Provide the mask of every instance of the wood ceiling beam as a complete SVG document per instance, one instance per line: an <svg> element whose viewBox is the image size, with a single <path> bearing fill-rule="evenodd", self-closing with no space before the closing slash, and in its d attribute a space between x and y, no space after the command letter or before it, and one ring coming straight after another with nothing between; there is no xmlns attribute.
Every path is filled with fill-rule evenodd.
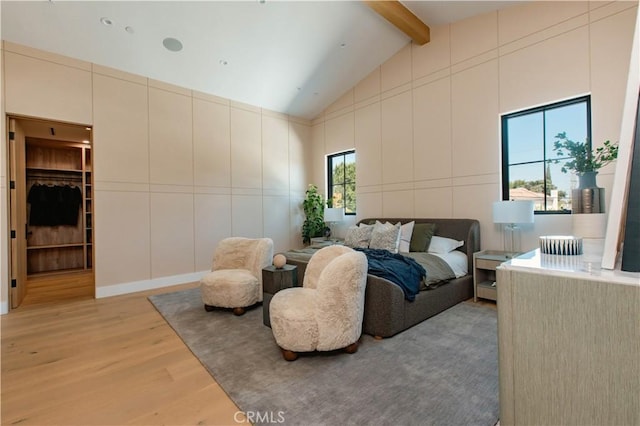
<svg viewBox="0 0 640 426"><path fill-rule="evenodd" d="M393 0L363 0L369 7L410 37L413 41L419 45L424 45L430 41L430 28L400 2Z"/></svg>

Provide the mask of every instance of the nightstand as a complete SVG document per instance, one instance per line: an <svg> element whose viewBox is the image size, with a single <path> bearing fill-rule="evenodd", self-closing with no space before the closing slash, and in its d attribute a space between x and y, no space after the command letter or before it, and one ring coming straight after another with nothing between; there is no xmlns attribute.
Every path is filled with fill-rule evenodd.
<svg viewBox="0 0 640 426"><path fill-rule="evenodd" d="M342 245L344 244L344 240L339 238L333 238L327 239L323 237L315 237L310 239L310 245L316 247L323 247L333 245Z"/></svg>
<svg viewBox="0 0 640 426"><path fill-rule="evenodd" d="M501 251L493 250L487 250L474 253L473 257L474 275L474 303L480 298L497 301L496 275L496 268L504 262L510 260L517 255Z"/></svg>
<svg viewBox="0 0 640 426"><path fill-rule="evenodd" d="M263 324L270 327L269 306L272 298L279 290L298 286L297 273L297 266L286 264L281 268L277 268L272 265L266 267L262 270L263 292Z"/></svg>

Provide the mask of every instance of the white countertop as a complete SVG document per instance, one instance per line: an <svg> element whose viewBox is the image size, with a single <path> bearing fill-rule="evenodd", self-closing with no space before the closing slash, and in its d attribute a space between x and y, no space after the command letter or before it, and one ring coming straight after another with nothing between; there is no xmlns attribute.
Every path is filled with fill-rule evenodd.
<svg viewBox="0 0 640 426"><path fill-rule="evenodd" d="M620 270L619 267L615 270L607 270L601 268L601 256L591 254L575 255L556 255L542 254L538 248L536 250L525 253L509 261L502 264L499 268L509 270L558 276L563 276L581 279L600 281L606 281L617 284L630 285L640 287L640 273L626 272Z"/></svg>

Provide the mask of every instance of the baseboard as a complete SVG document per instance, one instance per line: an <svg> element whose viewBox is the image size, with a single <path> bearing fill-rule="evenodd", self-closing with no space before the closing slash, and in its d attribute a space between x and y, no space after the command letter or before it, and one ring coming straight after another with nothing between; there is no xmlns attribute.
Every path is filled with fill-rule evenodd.
<svg viewBox="0 0 640 426"><path fill-rule="evenodd" d="M148 290L166 287L174 285L198 281L209 271L202 271L192 273L163 277L154 279L137 281L106 286L96 287L96 298L101 298L114 296Z"/></svg>
<svg viewBox="0 0 640 426"><path fill-rule="evenodd" d="M2 302L0 302L0 315L3 315L8 313L9 311L8 306L8 302L4 301Z"/></svg>

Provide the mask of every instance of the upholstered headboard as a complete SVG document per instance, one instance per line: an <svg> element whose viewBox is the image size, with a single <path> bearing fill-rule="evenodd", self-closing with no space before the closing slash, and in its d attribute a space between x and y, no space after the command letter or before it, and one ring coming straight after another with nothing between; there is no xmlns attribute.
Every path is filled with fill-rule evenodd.
<svg viewBox="0 0 640 426"><path fill-rule="evenodd" d="M362 223L367 224L375 223L376 219L382 222L388 221L394 223L401 222L402 224L414 221L417 223L432 223L436 224L436 230L434 235L451 238L464 241L466 243L457 249L465 253L468 258L468 270L473 272L473 253L480 251L480 225L478 221L474 219L435 218L366 218L359 221L358 224Z"/></svg>

